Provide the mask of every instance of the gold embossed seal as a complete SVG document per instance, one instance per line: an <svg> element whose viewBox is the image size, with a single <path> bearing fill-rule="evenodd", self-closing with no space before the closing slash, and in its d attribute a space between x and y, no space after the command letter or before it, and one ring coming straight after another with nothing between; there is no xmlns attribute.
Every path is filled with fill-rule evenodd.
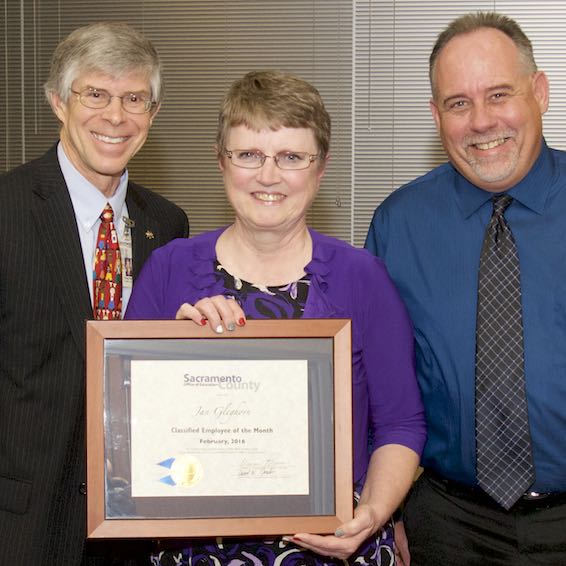
<svg viewBox="0 0 566 566"><path fill-rule="evenodd" d="M176 485L187 487L193 486L200 482L204 474L204 470L200 461L197 457L193 455L186 454L180 456L175 459L171 466L171 470L170 475Z"/></svg>

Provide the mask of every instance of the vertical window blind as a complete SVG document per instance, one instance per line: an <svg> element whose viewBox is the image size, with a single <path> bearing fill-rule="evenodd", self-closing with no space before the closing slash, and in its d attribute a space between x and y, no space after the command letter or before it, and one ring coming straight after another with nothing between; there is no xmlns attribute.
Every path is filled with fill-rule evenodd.
<svg viewBox="0 0 566 566"><path fill-rule="evenodd" d="M430 89L428 78L428 59L438 33L454 18L472 11L497 11L516 19L531 40L539 69L544 70L549 75L551 96L550 108L544 118L545 138L551 146L566 150L566 45L562 39L566 33L566 3L558 0L532 2L528 0L499 1L433 0L361 0L354 3L353 100L352 227L351 242L362 246L375 206L395 189L447 160L439 140L429 110Z"/></svg>

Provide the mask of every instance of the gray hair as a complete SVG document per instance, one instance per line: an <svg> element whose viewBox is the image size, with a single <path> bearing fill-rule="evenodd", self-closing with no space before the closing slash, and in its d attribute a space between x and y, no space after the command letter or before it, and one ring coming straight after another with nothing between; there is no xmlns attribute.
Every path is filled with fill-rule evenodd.
<svg viewBox="0 0 566 566"><path fill-rule="evenodd" d="M151 42L143 35L128 24L116 22L99 22L76 29L60 42L53 53L49 77L44 86L45 94L50 102L50 94L56 94L66 103L73 81L82 74L93 72L100 72L116 77L133 72L137 72L147 75L150 84L152 100L158 103L162 100L162 67L158 54Z"/></svg>
<svg viewBox="0 0 566 566"><path fill-rule="evenodd" d="M527 73L533 73L537 71L537 66L535 61L531 42L516 21L504 15L493 12L481 12L469 13L454 20L439 34L429 59L429 78L433 94L434 90L433 76L437 59L441 51L451 39L457 36L467 34L482 28L492 28L501 32L508 36L516 46Z"/></svg>

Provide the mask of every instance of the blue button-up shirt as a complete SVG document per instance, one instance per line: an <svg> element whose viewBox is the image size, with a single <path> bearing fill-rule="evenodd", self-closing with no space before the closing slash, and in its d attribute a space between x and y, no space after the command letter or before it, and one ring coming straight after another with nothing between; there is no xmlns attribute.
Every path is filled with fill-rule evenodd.
<svg viewBox="0 0 566 566"><path fill-rule="evenodd" d="M376 210L367 238L366 248L383 258L408 308L414 324L418 377L425 404L428 424L428 437L422 464L451 479L472 485L476 484L475 430L475 338L478 268L482 241L492 211L491 194L471 184L449 164L445 164L394 192ZM507 193L514 198L505 215L516 240L520 261L524 330L525 370L529 417L536 474L535 491L566 491L566 152L549 149L543 142L541 153L529 174Z"/></svg>

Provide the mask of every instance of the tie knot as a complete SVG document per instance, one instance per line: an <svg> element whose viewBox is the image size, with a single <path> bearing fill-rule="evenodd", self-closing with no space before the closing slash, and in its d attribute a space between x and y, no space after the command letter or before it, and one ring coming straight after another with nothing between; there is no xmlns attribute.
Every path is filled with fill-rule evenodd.
<svg viewBox="0 0 566 566"><path fill-rule="evenodd" d="M113 222L113 210L110 204L108 202L100 216L100 219L104 222Z"/></svg>
<svg viewBox="0 0 566 566"><path fill-rule="evenodd" d="M506 194L501 194L493 196L493 214L498 216L502 216L512 201L512 197Z"/></svg>

